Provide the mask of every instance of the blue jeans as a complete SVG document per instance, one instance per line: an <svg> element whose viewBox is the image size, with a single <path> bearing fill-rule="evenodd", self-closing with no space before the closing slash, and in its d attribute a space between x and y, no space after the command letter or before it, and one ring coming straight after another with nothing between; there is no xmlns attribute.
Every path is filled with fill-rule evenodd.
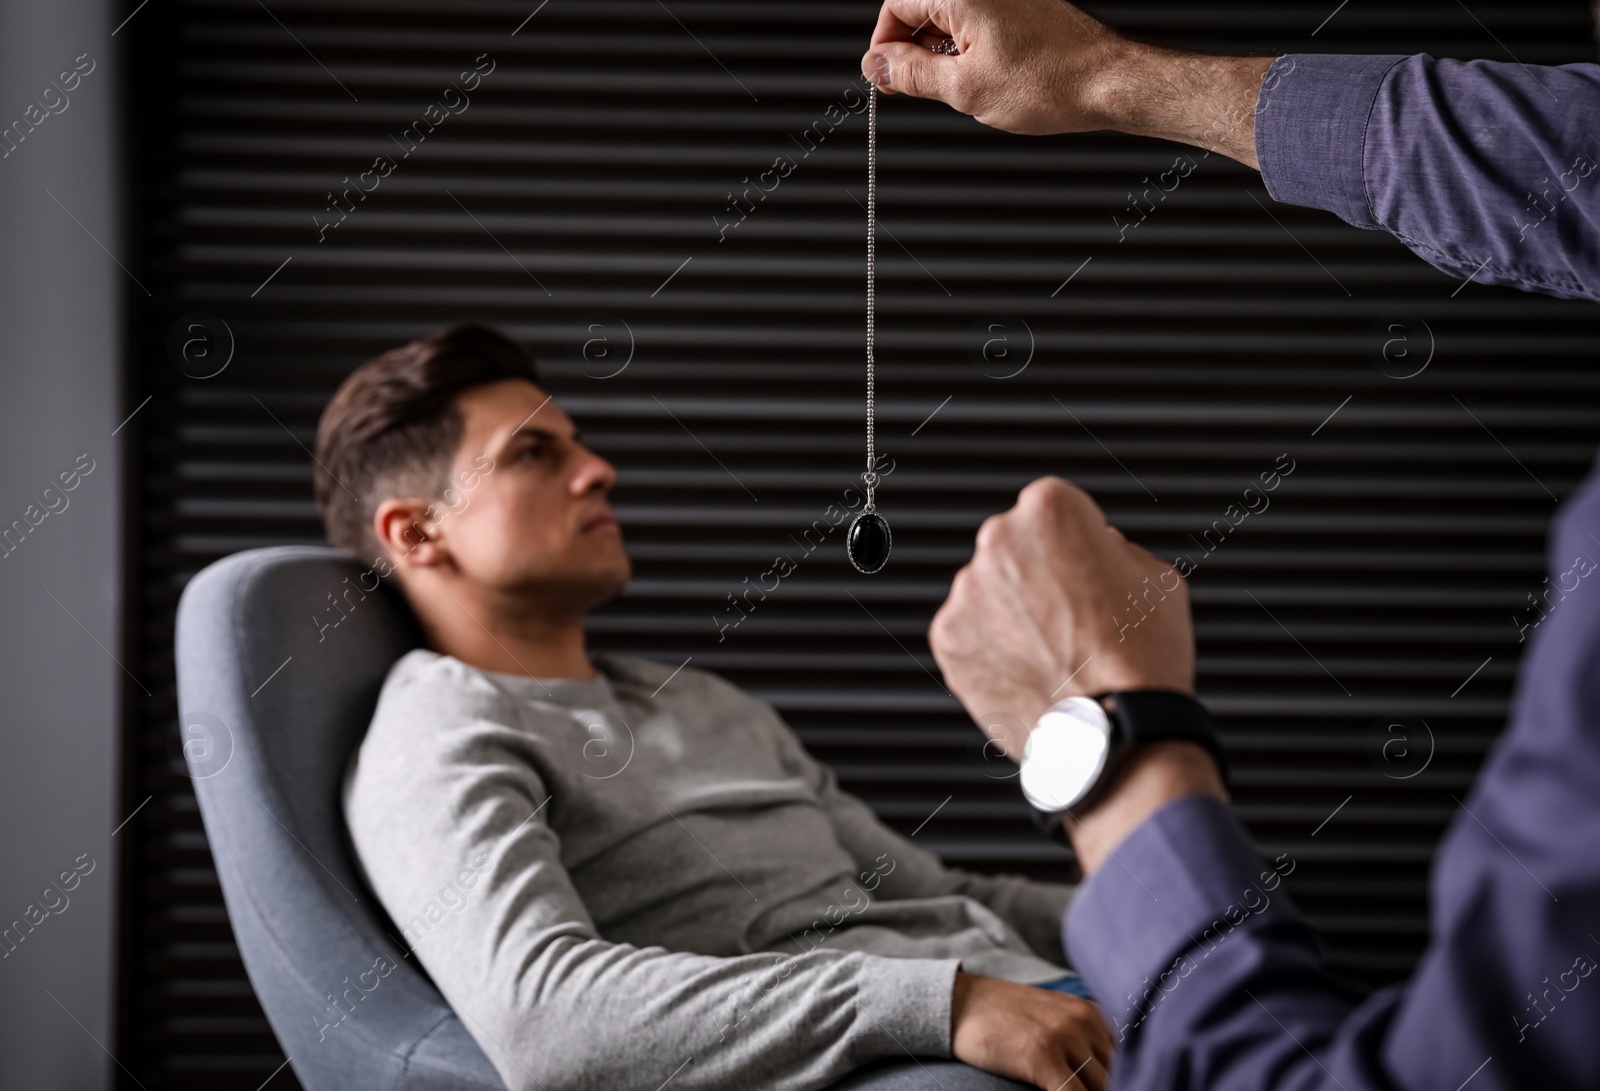
<svg viewBox="0 0 1600 1091"><path fill-rule="evenodd" d="M1094 999L1080 975L1073 974L1055 980L1034 984L1038 988L1079 997L1090 1000Z"/></svg>

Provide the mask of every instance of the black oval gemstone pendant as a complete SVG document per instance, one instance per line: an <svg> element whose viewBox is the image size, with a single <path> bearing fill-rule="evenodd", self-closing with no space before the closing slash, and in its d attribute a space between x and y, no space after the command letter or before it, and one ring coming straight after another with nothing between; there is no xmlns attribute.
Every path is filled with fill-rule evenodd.
<svg viewBox="0 0 1600 1091"><path fill-rule="evenodd" d="M862 512L852 523L847 536L847 553L852 564L857 570L865 574L873 574L882 569L888 560L892 545L892 536L887 522L875 512Z"/></svg>

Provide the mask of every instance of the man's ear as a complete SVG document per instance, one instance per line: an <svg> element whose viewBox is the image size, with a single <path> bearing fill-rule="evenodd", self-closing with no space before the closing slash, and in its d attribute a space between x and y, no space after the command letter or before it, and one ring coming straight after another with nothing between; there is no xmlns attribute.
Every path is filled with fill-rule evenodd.
<svg viewBox="0 0 1600 1091"><path fill-rule="evenodd" d="M392 499L382 501L374 515L373 529L378 541L398 568L438 566L449 559L449 551L440 522L436 522L440 509L434 501L422 498Z"/></svg>

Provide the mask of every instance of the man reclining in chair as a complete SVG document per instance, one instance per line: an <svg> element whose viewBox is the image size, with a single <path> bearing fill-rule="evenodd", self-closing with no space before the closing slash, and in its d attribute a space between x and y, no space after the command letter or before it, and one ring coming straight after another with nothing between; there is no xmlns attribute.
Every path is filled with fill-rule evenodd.
<svg viewBox="0 0 1600 1091"><path fill-rule="evenodd" d="M1073 995L1059 934L1071 887L958 872L885 826L809 754L770 706L705 671L586 650L585 614L621 592L631 568L608 497L616 471L583 445L573 423L537 384L533 364L517 346L484 327L463 326L395 349L366 363L346 380L320 418L315 492L330 538L400 586L428 641L393 665L345 783L344 811L363 872L410 948L513 1091L749 1089L810 1091L882 1058L950 1057L1054 1091L1104 1087L1112 1043L1096 1004Z"/></svg>

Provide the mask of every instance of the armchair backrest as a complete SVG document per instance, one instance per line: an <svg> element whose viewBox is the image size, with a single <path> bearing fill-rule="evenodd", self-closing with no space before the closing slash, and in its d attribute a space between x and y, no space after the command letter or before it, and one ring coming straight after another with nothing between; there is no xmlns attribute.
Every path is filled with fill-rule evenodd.
<svg viewBox="0 0 1600 1091"><path fill-rule="evenodd" d="M184 749L237 943L256 994L299 1079L311 1091L444 1088L504 1091L502 1080L439 993L392 935L399 934L358 875L343 818L339 792L347 760L364 735L388 668L422 640L416 621L401 597L342 550L295 546L249 550L213 563L190 581L180 600L175 634L180 723Z"/></svg>

